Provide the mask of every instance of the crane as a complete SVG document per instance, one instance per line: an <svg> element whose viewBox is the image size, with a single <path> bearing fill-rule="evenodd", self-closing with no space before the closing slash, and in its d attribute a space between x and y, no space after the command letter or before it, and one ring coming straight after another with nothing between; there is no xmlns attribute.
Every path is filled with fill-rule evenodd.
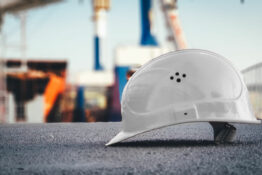
<svg viewBox="0 0 262 175"><path fill-rule="evenodd" d="M180 22L178 15L177 6L177 0L160 0L161 5L163 13L164 13L166 23L168 27L168 32L169 32L168 36L168 40L171 41L176 49L176 50L185 49L187 48L187 45Z"/></svg>

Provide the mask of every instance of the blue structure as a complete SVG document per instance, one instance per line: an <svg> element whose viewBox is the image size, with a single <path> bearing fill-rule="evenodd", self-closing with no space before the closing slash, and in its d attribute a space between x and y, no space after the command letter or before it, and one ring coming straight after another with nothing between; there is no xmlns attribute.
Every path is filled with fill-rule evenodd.
<svg viewBox="0 0 262 175"><path fill-rule="evenodd" d="M140 44L143 46L157 46L158 44L154 36L152 35L151 30L151 20L150 22L151 5L152 4L151 0L140 0L141 12L141 32L142 32Z"/></svg>
<svg viewBox="0 0 262 175"><path fill-rule="evenodd" d="M126 75L130 68L129 66L116 66L115 69L115 74L117 75L116 80L117 81L119 82L119 96L121 102L122 94L122 93L124 89L125 85L127 82L127 80Z"/></svg>
<svg viewBox="0 0 262 175"><path fill-rule="evenodd" d="M100 45L100 40L98 36L95 36L94 40L95 44L95 48L94 48L95 50L94 55L95 57L94 70L98 71L96 70L103 70L103 68L100 63L100 57L101 53L99 52L101 52Z"/></svg>
<svg viewBox="0 0 262 175"><path fill-rule="evenodd" d="M86 122L85 109L85 101L84 94L85 88L83 86L79 86L81 87L78 87L77 91L76 104L75 104L76 106L74 111L73 122Z"/></svg>

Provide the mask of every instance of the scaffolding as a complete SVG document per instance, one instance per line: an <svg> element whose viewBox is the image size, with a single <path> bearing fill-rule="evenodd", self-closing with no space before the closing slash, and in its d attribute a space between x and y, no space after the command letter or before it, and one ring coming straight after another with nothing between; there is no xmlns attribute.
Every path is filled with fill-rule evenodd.
<svg viewBox="0 0 262 175"><path fill-rule="evenodd" d="M2 31L3 15L4 14L0 13L0 39L1 43L0 50L0 123L4 123L6 122L7 100L6 87L5 70L5 64L3 58L4 54L3 49L3 40Z"/></svg>

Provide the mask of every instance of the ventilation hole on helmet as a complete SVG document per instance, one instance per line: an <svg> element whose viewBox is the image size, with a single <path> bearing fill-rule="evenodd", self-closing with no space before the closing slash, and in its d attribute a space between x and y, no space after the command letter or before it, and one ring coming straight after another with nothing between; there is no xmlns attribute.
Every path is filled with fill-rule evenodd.
<svg viewBox="0 0 262 175"><path fill-rule="evenodd" d="M170 80L173 80L175 78L172 76L170 76Z"/></svg>
<svg viewBox="0 0 262 175"><path fill-rule="evenodd" d="M186 111L184 114L185 115L187 115Z"/></svg>
<svg viewBox="0 0 262 175"><path fill-rule="evenodd" d="M181 82L181 79L179 78L178 77L176 81L179 83Z"/></svg>
<svg viewBox="0 0 262 175"><path fill-rule="evenodd" d="M179 72L176 72L175 75L178 76L179 76Z"/></svg>
<svg viewBox="0 0 262 175"><path fill-rule="evenodd" d="M183 74L182 77L185 78L186 76L186 74Z"/></svg>

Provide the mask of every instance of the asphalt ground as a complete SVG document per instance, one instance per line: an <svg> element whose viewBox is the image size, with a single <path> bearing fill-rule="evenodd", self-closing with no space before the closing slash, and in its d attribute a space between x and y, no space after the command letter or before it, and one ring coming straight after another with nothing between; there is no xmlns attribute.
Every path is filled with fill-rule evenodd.
<svg viewBox="0 0 262 175"><path fill-rule="evenodd" d="M207 123L197 123L176 125L161 129L152 131L138 136L111 147L104 146L120 129L120 123L59 123L55 124L0 124L0 174L246 174L262 174L262 125L241 124L236 124L237 130L236 140L231 144L215 145L213 142L213 135L211 126Z"/></svg>

